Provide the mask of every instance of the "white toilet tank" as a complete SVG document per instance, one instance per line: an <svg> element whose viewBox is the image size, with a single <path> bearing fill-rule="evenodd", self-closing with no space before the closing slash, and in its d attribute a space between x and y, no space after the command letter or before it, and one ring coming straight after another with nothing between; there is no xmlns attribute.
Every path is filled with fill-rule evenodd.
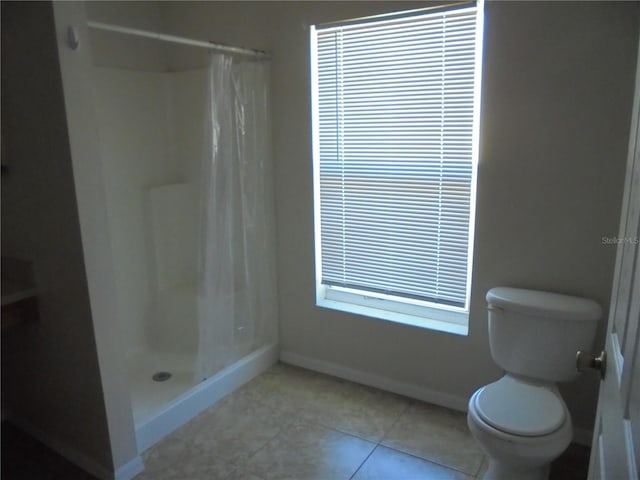
<svg viewBox="0 0 640 480"><path fill-rule="evenodd" d="M486 296L489 312L488 318L491 353L495 362L508 372L540 380L554 382L571 380L578 375L576 367L576 351L590 351L598 322L602 315L602 309L594 300L548 292L505 287L495 287L488 291Z"/></svg>

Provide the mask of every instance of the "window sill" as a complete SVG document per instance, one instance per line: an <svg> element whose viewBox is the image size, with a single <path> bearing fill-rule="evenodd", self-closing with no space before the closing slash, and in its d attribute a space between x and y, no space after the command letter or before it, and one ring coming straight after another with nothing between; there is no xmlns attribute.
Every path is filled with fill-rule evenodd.
<svg viewBox="0 0 640 480"><path fill-rule="evenodd" d="M317 306L383 320L401 324L458 335L464 336L468 335L468 323L464 324L456 323L424 317L395 312L343 302L323 298L316 301Z"/></svg>

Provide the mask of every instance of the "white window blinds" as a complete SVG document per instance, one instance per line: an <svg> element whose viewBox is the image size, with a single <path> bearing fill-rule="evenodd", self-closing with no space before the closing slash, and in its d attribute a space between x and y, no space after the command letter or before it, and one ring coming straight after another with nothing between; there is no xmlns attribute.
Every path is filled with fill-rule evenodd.
<svg viewBox="0 0 640 480"><path fill-rule="evenodd" d="M314 144L316 195L317 265L323 285L465 308L467 304L474 178L476 91L476 10L474 6L383 20L315 28L312 33L314 92Z"/></svg>

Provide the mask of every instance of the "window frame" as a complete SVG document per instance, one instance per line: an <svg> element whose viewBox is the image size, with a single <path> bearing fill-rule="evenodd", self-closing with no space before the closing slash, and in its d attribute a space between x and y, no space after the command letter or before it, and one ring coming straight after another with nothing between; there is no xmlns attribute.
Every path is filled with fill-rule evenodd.
<svg viewBox="0 0 640 480"><path fill-rule="evenodd" d="M320 187L320 161L318 79L318 52L315 25L311 25L310 32L312 131L313 147L314 226L316 286L316 306L323 307L389 321L461 335L468 335L468 327L474 246L478 159L479 155L480 103L482 68L484 13L483 0L478 0L474 6L466 7L476 9L475 31L476 35L475 48L473 116L469 218L466 291L464 307L459 307L364 290L339 286L331 286L322 283L322 243ZM365 19L347 20L343 22L331 22L331 27L374 22L378 19L399 18L428 14L435 8L399 12ZM448 6L444 5L436 7L438 15L447 10L459 9L459 5Z"/></svg>

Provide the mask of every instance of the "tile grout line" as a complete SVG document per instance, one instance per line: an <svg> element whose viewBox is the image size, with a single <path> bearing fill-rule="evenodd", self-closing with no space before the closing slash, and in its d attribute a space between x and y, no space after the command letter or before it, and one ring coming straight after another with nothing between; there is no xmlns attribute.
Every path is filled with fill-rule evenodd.
<svg viewBox="0 0 640 480"><path fill-rule="evenodd" d="M470 474L466 472L450 466L420 456L382 443L396 426L411 407L417 401L413 399L409 399L409 401L399 413L393 422L378 440L373 440L351 432L344 431L334 426L327 425L319 419L307 418L294 414L298 421L303 424L320 427L337 433L355 438L374 444L374 448L372 450L362 462L356 470L349 478L352 479L376 450L380 447L387 448L401 454L404 454L430 463L454 472L457 472L474 479L476 478L482 467L484 461L481 461L474 474ZM237 467L243 466L270 442L285 430L282 429L246 459L246 463ZM252 401L263 406L276 410L280 409L260 400L259 398L251 398ZM316 372L310 370L311 374L320 375ZM320 374L329 378L333 378L330 375ZM344 381L347 383L354 383L347 380Z"/></svg>
<svg viewBox="0 0 640 480"><path fill-rule="evenodd" d="M474 474L470 474L457 468L434 461L434 460L425 458L419 455L390 446L383 443L388 436L388 435L400 420L400 419L407 411L412 404L408 404L398 417L394 423L380 440L378 445L395 451L399 453L405 454L428 462L453 471L458 472L471 478L476 479L482 468L484 460L484 454L482 459ZM421 402L412 399L411 402Z"/></svg>
<svg viewBox="0 0 640 480"><path fill-rule="evenodd" d="M409 407L411 403L407 403L407 404L398 415L394 421L389 427L387 431L383 433L379 440L375 442L375 446L348 480L352 480L362 468L364 465L378 448L381 447L386 448L381 442L395 426L399 420Z"/></svg>
<svg viewBox="0 0 640 480"><path fill-rule="evenodd" d="M349 478L349 480L352 480L358 472L364 465L377 449L380 445L376 444L369 454L365 458L354 472Z"/></svg>
<svg viewBox="0 0 640 480"><path fill-rule="evenodd" d="M388 429L382 436L378 441L378 445L380 445L384 446L382 442L386 439L389 434L398 423L402 417L407 411L410 407L413 400L410 401L412 402L407 402L407 404L398 415L394 421Z"/></svg>
<svg viewBox="0 0 640 480"><path fill-rule="evenodd" d="M487 460L483 452L482 462L481 460L480 464L474 476L475 479L478 479L484 465Z"/></svg>
<svg viewBox="0 0 640 480"><path fill-rule="evenodd" d="M265 478L255 473L252 471L247 469L247 466L250 460L256 456L259 452L266 448L269 443L277 437L284 433L284 431L294 424L295 418L293 421L284 427L280 427L277 433L275 434L267 440L258 448L252 453L248 455L246 459L238 464L225 478L226 479L230 477L234 472L240 468L243 468L253 475L261 479ZM272 410L277 411L277 409L269 405L263 403L256 399L248 398L250 402L266 407ZM297 415L293 415L298 419L299 419Z"/></svg>
<svg viewBox="0 0 640 480"><path fill-rule="evenodd" d="M477 478L477 473L479 473L479 468L476 474L470 474L454 467L442 464L433 460L428 459L416 454L400 450L396 448L387 445L379 444L378 446L388 449L400 454L409 456L429 463L448 470L458 473L462 474L473 479Z"/></svg>
<svg viewBox="0 0 640 480"><path fill-rule="evenodd" d="M331 425L328 425L317 419L311 419L295 414L294 415L303 423L316 425L339 433L351 436L377 445L381 445L381 442L404 414L415 400L411 399L408 399L407 403L400 411L387 431L383 432L383 434L380 438L375 440L353 432L343 430ZM361 385L356 382L354 382L311 370L304 369L301 367L295 367L309 372L314 376L318 376L326 377L332 380L337 380L349 384ZM261 405L276 410L280 410L279 408L272 405L257 398L252 398L252 400ZM369 388L383 392L388 393L383 390L373 387L363 386Z"/></svg>

